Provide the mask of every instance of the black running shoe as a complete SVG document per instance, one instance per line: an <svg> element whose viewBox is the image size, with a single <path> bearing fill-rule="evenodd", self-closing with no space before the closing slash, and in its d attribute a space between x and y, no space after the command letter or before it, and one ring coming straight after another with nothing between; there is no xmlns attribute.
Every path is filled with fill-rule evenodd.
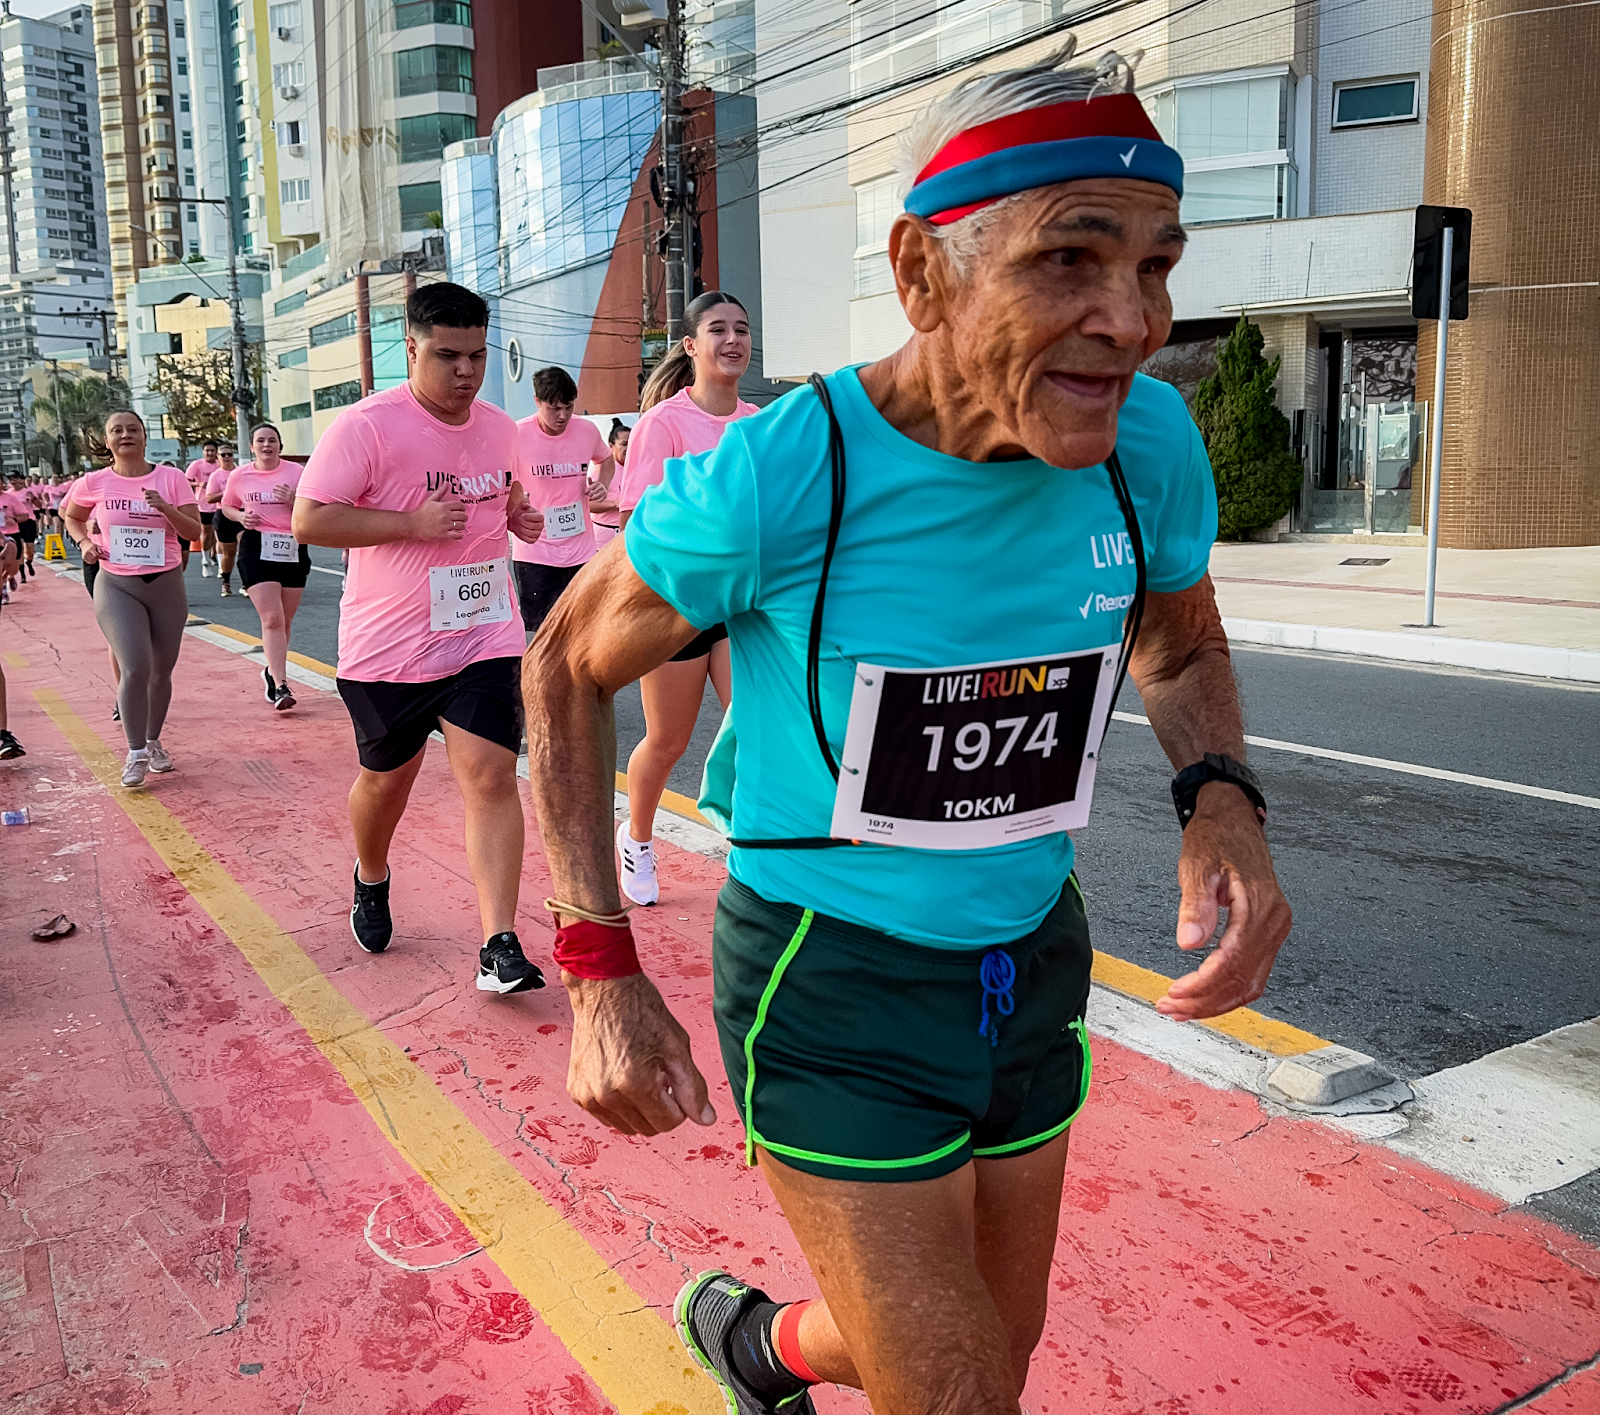
<svg viewBox="0 0 1600 1415"><path fill-rule="evenodd" d="M267 668L263 667L261 674L264 686L265 701L270 705L275 706L279 687Z"/></svg>
<svg viewBox="0 0 1600 1415"><path fill-rule="evenodd" d="M477 989L503 994L545 987L545 981L540 969L526 959L516 934L503 931L489 939L480 950L480 969L477 979Z"/></svg>
<svg viewBox="0 0 1600 1415"><path fill-rule="evenodd" d="M287 682L277 686L273 700L275 708L279 711L284 711L296 706L296 700Z"/></svg>
<svg viewBox="0 0 1600 1415"><path fill-rule="evenodd" d="M688 1281L680 1291L673 1306L677 1330L689 1354L711 1375L723 1393L729 1415L817 1415L808 1388L774 1403L751 1389L737 1372L731 1350L731 1338L740 1319L750 1307L772 1300L762 1291L741 1283L723 1270L709 1270Z"/></svg>
<svg viewBox="0 0 1600 1415"><path fill-rule="evenodd" d="M360 947L370 953L381 953L388 947L392 934L392 921L389 905L390 873L386 872L385 880L375 884L364 883L359 878L359 862L354 871L355 894L350 919L352 934Z"/></svg>
<svg viewBox="0 0 1600 1415"><path fill-rule="evenodd" d="M0 729L0 760L12 759L26 754L24 749L12 733L8 730Z"/></svg>

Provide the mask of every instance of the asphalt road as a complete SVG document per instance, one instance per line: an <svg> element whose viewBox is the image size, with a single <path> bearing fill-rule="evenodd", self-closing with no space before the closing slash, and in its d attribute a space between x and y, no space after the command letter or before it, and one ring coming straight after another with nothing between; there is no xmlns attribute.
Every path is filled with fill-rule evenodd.
<svg viewBox="0 0 1600 1415"><path fill-rule="evenodd" d="M1403 1077L1422 1076L1600 1013L1600 888L1594 868L1600 813L1577 806L1276 750L1250 750L1271 806L1270 837L1296 923L1259 1009L1321 1036L1375 1056ZM1504 676L1401 666L1348 657L1240 647L1234 657L1251 735L1600 797L1600 689ZM1148 727L1116 721L1100 771L1094 820L1079 836L1079 875L1089 900L1097 948L1171 977L1194 965L1173 943L1179 829L1169 800L1170 767ZM336 660L338 575L313 572L294 630L293 647L327 663ZM242 593L222 601L216 581L200 579L197 556L188 570L191 608L199 617L257 633L254 609ZM709 690L694 744L671 778L671 788L693 797L719 715ZM636 687L618 700L619 765L644 732ZM339 553L314 549L314 563L336 572ZM1119 707L1143 711L1130 684Z"/></svg>

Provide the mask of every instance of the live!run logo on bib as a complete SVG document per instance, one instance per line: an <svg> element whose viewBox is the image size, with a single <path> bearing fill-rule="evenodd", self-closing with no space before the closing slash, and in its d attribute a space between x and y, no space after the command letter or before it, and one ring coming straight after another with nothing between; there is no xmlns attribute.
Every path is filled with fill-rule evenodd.
<svg viewBox="0 0 1600 1415"><path fill-rule="evenodd" d="M1087 651L936 669L902 669L864 663L857 665L831 829L833 837L936 850L983 849L1079 828L1088 821L1097 755L1107 719L1120 645L1112 644Z"/></svg>

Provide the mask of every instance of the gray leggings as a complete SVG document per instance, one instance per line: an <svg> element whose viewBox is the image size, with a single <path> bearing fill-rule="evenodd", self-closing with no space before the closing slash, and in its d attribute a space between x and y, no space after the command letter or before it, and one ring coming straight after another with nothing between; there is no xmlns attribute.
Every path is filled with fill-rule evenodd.
<svg viewBox="0 0 1600 1415"><path fill-rule="evenodd" d="M188 612L187 597L181 566L146 579L141 575L123 575L103 570L96 576L94 594L96 620L120 667L118 706L130 750L142 749L151 737L159 738L170 703L173 671L178 659Z"/></svg>

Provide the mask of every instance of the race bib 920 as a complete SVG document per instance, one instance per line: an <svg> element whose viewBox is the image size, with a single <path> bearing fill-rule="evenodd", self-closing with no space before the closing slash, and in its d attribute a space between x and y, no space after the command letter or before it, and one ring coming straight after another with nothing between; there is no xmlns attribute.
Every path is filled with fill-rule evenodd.
<svg viewBox="0 0 1600 1415"><path fill-rule="evenodd" d="M508 622L512 617L507 560L503 558L478 564L431 567L429 571L430 630L436 632L460 631L480 625Z"/></svg>
<svg viewBox="0 0 1600 1415"><path fill-rule="evenodd" d="M1073 653L949 668L909 670L862 663L857 667L831 827L833 837L936 850L983 849L1083 827L1089 816L1098 748L1105 728L1120 645Z"/></svg>
<svg viewBox="0 0 1600 1415"><path fill-rule="evenodd" d="M166 531L161 528L112 524L108 529L108 541L110 564L121 566L141 566L162 568L166 560Z"/></svg>

